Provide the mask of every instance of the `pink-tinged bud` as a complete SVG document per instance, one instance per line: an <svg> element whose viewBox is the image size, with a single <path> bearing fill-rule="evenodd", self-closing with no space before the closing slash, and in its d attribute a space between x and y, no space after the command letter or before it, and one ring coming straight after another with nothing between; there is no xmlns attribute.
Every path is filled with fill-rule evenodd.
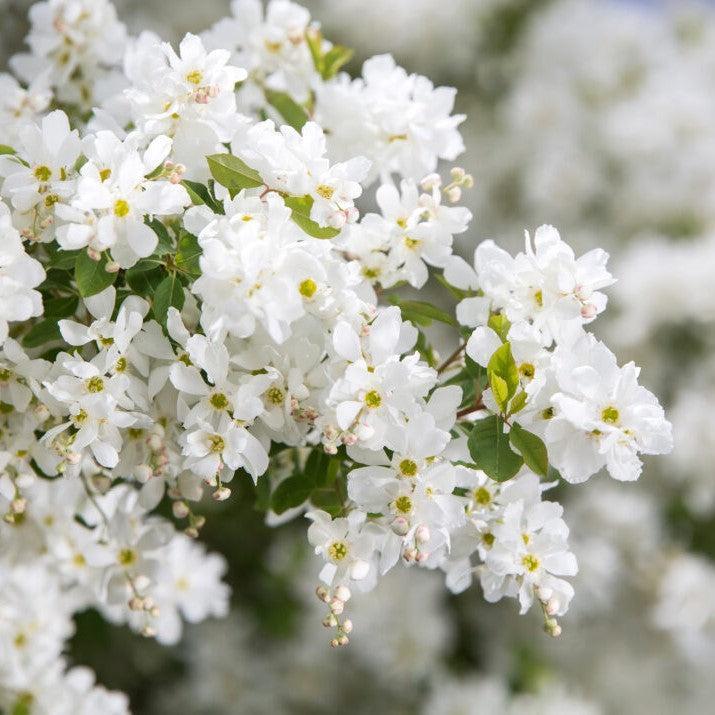
<svg viewBox="0 0 715 715"><path fill-rule="evenodd" d="M446 192L447 199L451 203L456 203L460 201L462 194L461 188L459 186L455 186L451 188Z"/></svg>
<svg viewBox="0 0 715 715"><path fill-rule="evenodd" d="M581 311L581 316L585 319L589 320L595 318L597 314L597 309L595 305L591 303L589 303L582 306Z"/></svg>
<svg viewBox="0 0 715 715"><path fill-rule="evenodd" d="M108 261L105 266L105 272L112 274L119 272L121 266L115 261Z"/></svg>
<svg viewBox="0 0 715 715"><path fill-rule="evenodd" d="M420 525L415 532L415 539L416 543L421 544L425 544L430 540L431 536L429 528L425 525Z"/></svg>
<svg viewBox="0 0 715 715"><path fill-rule="evenodd" d="M328 444L324 445L324 450L326 454L333 455L337 454L337 450L338 451L336 446L332 444Z"/></svg>
<svg viewBox="0 0 715 715"><path fill-rule="evenodd" d="M412 548L407 548L403 553L403 559L408 563L415 561L418 553L416 549Z"/></svg>
<svg viewBox="0 0 715 715"><path fill-rule="evenodd" d="M137 466L134 471L134 476L139 482L143 484L149 481L153 475L153 470L149 465L143 464Z"/></svg>
<svg viewBox="0 0 715 715"><path fill-rule="evenodd" d="M442 183L441 177L436 173L431 173L423 178L420 183L420 186L426 191L430 191L436 187L440 187Z"/></svg>
<svg viewBox="0 0 715 715"><path fill-rule="evenodd" d="M399 516L394 519L391 524L391 528L394 533L399 536L405 536L408 532L410 527L409 522L405 517Z"/></svg>
<svg viewBox="0 0 715 715"><path fill-rule="evenodd" d="M187 517L190 511L188 506L186 502L180 501L175 501L172 505L172 511L175 518L179 519L183 519Z"/></svg>
<svg viewBox="0 0 715 715"><path fill-rule="evenodd" d="M158 451L162 449L163 445L163 441L160 436L156 434L153 434L148 438L147 443L148 447L153 451Z"/></svg>
<svg viewBox="0 0 715 715"><path fill-rule="evenodd" d="M92 248L88 247L87 250L87 254L90 259L96 262L99 262L101 258L101 253L96 250Z"/></svg>
<svg viewBox="0 0 715 715"><path fill-rule="evenodd" d="M328 225L335 229L342 229L347 222L347 217L343 211L336 211L331 214L328 218Z"/></svg>
<svg viewBox="0 0 715 715"><path fill-rule="evenodd" d="M430 554L427 552L421 551L419 552L418 552L415 558L416 562L419 564L425 563L428 559Z"/></svg>
<svg viewBox="0 0 715 715"><path fill-rule="evenodd" d="M347 432L342 435L341 439L343 443L348 446L351 446L356 444L358 440L357 436L349 432Z"/></svg>
<svg viewBox="0 0 715 715"><path fill-rule="evenodd" d="M315 593L319 600L328 603L329 597L328 590L323 586L318 586Z"/></svg>
<svg viewBox="0 0 715 715"><path fill-rule="evenodd" d="M555 598L551 598L545 605L544 609L546 614L549 616L553 616L557 614L559 610L559 602Z"/></svg>
<svg viewBox="0 0 715 715"><path fill-rule="evenodd" d="M345 603L351 599L351 593L348 587L344 585L340 585L336 588L335 588L333 593L334 597Z"/></svg>
<svg viewBox="0 0 715 715"><path fill-rule="evenodd" d="M359 216L359 210L353 206L348 208L345 212L348 223L354 223L358 220Z"/></svg>
<svg viewBox="0 0 715 715"><path fill-rule="evenodd" d="M331 611L334 615L338 615L342 614L345 605L343 601L337 598L333 598L330 602L329 606L330 606Z"/></svg>
<svg viewBox="0 0 715 715"><path fill-rule="evenodd" d="M231 490L225 486L221 486L213 492L212 496L214 500L219 501L224 501L228 499L231 494Z"/></svg>

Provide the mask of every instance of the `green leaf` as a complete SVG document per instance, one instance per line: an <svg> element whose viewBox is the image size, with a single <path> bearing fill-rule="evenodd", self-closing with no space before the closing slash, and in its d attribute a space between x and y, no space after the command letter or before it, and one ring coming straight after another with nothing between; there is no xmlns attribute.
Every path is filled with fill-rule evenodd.
<svg viewBox="0 0 715 715"><path fill-rule="evenodd" d="M334 518L340 515L343 511L344 505L333 488L319 488L314 490L310 494L310 501L312 505L329 513Z"/></svg>
<svg viewBox="0 0 715 715"><path fill-rule="evenodd" d="M548 456L546 446L540 437L522 428L516 423L514 423L509 434L509 439L512 447L520 453L527 466L534 472L543 477L547 476L549 467Z"/></svg>
<svg viewBox="0 0 715 715"><path fill-rule="evenodd" d="M47 318L61 319L70 317L75 313L80 299L76 296L69 296L67 297L60 297L50 298L44 301L44 316Z"/></svg>
<svg viewBox="0 0 715 715"><path fill-rule="evenodd" d="M445 288L450 292L455 299L460 301L466 298L480 294L480 291L468 290L461 289L454 286L445 278L443 274L434 272L433 274L436 280Z"/></svg>
<svg viewBox="0 0 715 715"><path fill-rule="evenodd" d="M340 45L335 45L322 56L322 65L320 69L321 76L325 80L331 79L339 72L342 67L350 61L354 54L353 49Z"/></svg>
<svg viewBox="0 0 715 715"><path fill-rule="evenodd" d="M331 239L339 235L340 230L330 227L321 227L309 217L314 202L311 196L307 195L302 197L290 196L286 196L284 200L286 205L292 210L291 218L304 232L313 237L320 239Z"/></svg>
<svg viewBox="0 0 715 715"><path fill-rule="evenodd" d="M494 330L503 342L507 341L508 332L511 326L510 322L504 314L494 313L496 314L491 314L488 320L488 326Z"/></svg>
<svg viewBox="0 0 715 715"><path fill-rule="evenodd" d="M11 147L7 145L1 144L0 145L0 155L12 155L16 154L16 151Z"/></svg>
<svg viewBox="0 0 715 715"><path fill-rule="evenodd" d="M174 252L174 242L169 233L166 226L162 222L157 219L145 219L145 223L152 229L157 236L158 240L157 246L152 255L160 256Z"/></svg>
<svg viewBox="0 0 715 715"><path fill-rule="evenodd" d="M162 326L166 327L166 323L169 307L174 307L180 310L183 306L185 297L182 285L177 274L174 273L167 276L160 282L155 291L153 297L153 313L155 318Z"/></svg>
<svg viewBox="0 0 715 715"><path fill-rule="evenodd" d="M475 423L468 438L468 446L470 454L476 465L495 481L502 482L512 478L520 469L524 461L522 457L511 450L508 437L504 432L504 423L500 416L492 415Z"/></svg>
<svg viewBox="0 0 715 715"><path fill-rule="evenodd" d="M97 294L111 285L113 285L117 277L117 273L110 273L106 271L107 259L106 253L102 255L99 261L95 261L90 258L86 251L81 251L77 257L75 268L75 279L79 292L82 297L88 297Z"/></svg>
<svg viewBox="0 0 715 715"><path fill-rule="evenodd" d="M267 474L263 474L258 479L255 486L256 498L254 506L255 510L262 512L267 512L270 508L270 479Z"/></svg>
<svg viewBox="0 0 715 715"><path fill-rule="evenodd" d="M125 273L125 280L128 286L137 294L144 297L152 298L158 286L167 275L162 263L158 265L155 261L145 260L139 262Z"/></svg>
<svg viewBox="0 0 715 715"><path fill-rule="evenodd" d="M310 119L305 109L292 98L289 94L269 89L264 90L267 101L272 106L279 112L287 124L300 131L305 124Z"/></svg>
<svg viewBox="0 0 715 715"><path fill-rule="evenodd" d="M41 346L49 342L61 339L57 317L49 317L37 322L24 337L22 341L25 348L33 348Z"/></svg>
<svg viewBox="0 0 715 715"><path fill-rule="evenodd" d="M222 203L217 200L211 193L208 188L201 183L187 180L181 182L186 189L194 205L200 205L204 204L217 214L224 214L225 212Z"/></svg>
<svg viewBox="0 0 715 715"><path fill-rule="evenodd" d="M430 325L435 320L456 327L458 322L444 311L427 302L411 300L403 300L394 294L389 297L390 304L400 307L403 319L409 320L417 325L425 327Z"/></svg>
<svg viewBox="0 0 715 715"><path fill-rule="evenodd" d="M200 263L199 260L202 253L197 237L182 229L178 244L178 252L175 258L175 264L179 270L193 277L197 277L201 275Z"/></svg>
<svg viewBox="0 0 715 715"><path fill-rule="evenodd" d="M288 510L304 503L309 497L312 491L313 487L303 475L298 474L292 476L280 483L273 493L271 499L271 507L276 514L280 514Z"/></svg>
<svg viewBox="0 0 715 715"><path fill-rule="evenodd" d="M265 184L258 173L239 158L230 154L216 154L207 157L208 164L211 174L216 181L229 190L229 195L233 198L243 189L260 187Z"/></svg>
<svg viewBox="0 0 715 715"><path fill-rule="evenodd" d="M418 330L418 337L415 346L416 349L422 358L430 367L435 368L438 366L438 361L432 346L427 340L425 334L420 330Z"/></svg>
<svg viewBox="0 0 715 715"><path fill-rule="evenodd" d="M524 408L526 404L528 397L527 393L523 390L514 397L509 406L509 416L516 414Z"/></svg>
<svg viewBox="0 0 715 715"><path fill-rule="evenodd" d="M506 411L507 403L514 395L519 385L519 377L518 370L511 352L511 345L507 342L497 349L490 359L487 368L489 383L496 401L502 411Z"/></svg>
<svg viewBox="0 0 715 715"><path fill-rule="evenodd" d="M47 268L55 268L61 270L71 270L76 265L77 259L82 251L80 250L74 250L68 251L60 249L55 251L51 254L47 263Z"/></svg>

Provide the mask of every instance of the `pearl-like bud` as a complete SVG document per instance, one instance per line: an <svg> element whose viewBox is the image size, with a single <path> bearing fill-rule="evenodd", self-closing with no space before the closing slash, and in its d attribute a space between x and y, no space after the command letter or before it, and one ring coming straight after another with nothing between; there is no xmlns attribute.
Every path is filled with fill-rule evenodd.
<svg viewBox="0 0 715 715"><path fill-rule="evenodd" d="M348 587L344 585L340 585L333 591L334 598L336 598L343 602L349 601L351 597L351 593Z"/></svg>

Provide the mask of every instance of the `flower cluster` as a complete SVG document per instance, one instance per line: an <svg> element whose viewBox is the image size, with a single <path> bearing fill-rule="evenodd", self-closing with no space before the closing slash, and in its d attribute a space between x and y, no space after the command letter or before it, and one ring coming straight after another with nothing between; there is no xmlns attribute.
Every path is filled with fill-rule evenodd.
<svg viewBox="0 0 715 715"><path fill-rule="evenodd" d="M474 268L452 253L454 236L466 233L472 214L455 205L475 180L456 166L446 184L436 172L438 159L454 160L464 147L452 111L455 92L403 71L388 55L368 60L358 80L340 71L351 53L325 40L302 8L284 0L234 2L234 14L201 37L187 34L177 51L148 33L129 39L107 3L48 0L31 12L30 52L12 63L21 81L37 81L33 66L47 70L45 89L15 84L27 111L14 113L0 163L0 348L0 572L9 574L0 587L0 702L11 711L58 712L60 697L105 712L125 712L126 704L65 667L61 655L74 612L92 606L109 619L168 644L178 641L185 621L226 615L225 562L195 542L204 524L205 492L220 502L230 498L232 480L242 480L271 524L306 514L309 540L323 563L318 589L333 647L347 644L354 625L344 612L354 589L366 591L396 565L445 570L448 588L460 592L478 575L486 599L517 598L522 613L538 603L547 632L556 637L574 591L567 578L578 571L561 505L542 497L559 479L581 482L604 467L617 479L637 479L641 455L670 451L670 428L653 394L638 385L635 365L619 368L611 352L583 329L606 308L607 254L597 249L577 259L552 227L542 227L515 258L485 240L476 249ZM390 296L390 305L380 302L381 290L405 281L418 289L433 275L458 300L455 316L428 303ZM425 329L435 319L453 328L460 345L442 362ZM380 214L360 215L360 196L375 184ZM117 74L112 91L99 91Z"/></svg>

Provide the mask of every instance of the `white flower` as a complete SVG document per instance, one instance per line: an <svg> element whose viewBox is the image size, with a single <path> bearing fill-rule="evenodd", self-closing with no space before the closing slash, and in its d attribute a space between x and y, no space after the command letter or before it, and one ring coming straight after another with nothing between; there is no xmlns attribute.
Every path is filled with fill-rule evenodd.
<svg viewBox="0 0 715 715"><path fill-rule="evenodd" d="M18 133L19 137L18 156L27 163L22 163L14 156L0 156L0 175L5 177L2 187L2 194L9 198L14 208L22 212L27 212L42 202L46 208L52 208L54 204L70 197L74 189L74 165L80 153L80 140L76 130L71 130L67 116L64 112L57 110L45 116L39 126L32 124L25 126Z"/></svg>
<svg viewBox="0 0 715 715"><path fill-rule="evenodd" d="M6 205L0 201L0 347L7 339L10 321L23 321L42 314L42 295L34 289L45 280L45 272L41 264L35 259L27 255L19 235L12 225L10 213Z"/></svg>
<svg viewBox="0 0 715 715"><path fill-rule="evenodd" d="M316 120L329 134L332 154L340 159L358 155L367 156L373 163L372 179L379 175L386 179L394 172L417 181L436 168L438 159L453 160L465 149L457 127L464 119L464 115L452 115L456 89L444 87L435 88L427 78L417 75L408 75L388 54L370 58L363 66L362 77L351 81L345 73L329 82L317 86Z"/></svg>
<svg viewBox="0 0 715 715"><path fill-rule="evenodd" d="M23 125L35 122L41 113L45 111L49 105L52 95L43 78L41 77L31 83L27 89L23 88L14 77L5 73L0 73L0 122L4 129L3 143L13 148L17 142L19 137L18 131Z"/></svg>
<svg viewBox="0 0 715 715"><path fill-rule="evenodd" d="M636 382L641 369L630 363L619 369L612 351L587 333L573 345L557 348L554 356L555 372L559 391L550 398L556 414L546 427L546 437L552 462L569 482L582 482L605 466L612 477L619 480L635 480L640 476L642 465L637 454L664 454L672 449L671 425L664 417L663 410L654 395Z"/></svg>
<svg viewBox="0 0 715 715"><path fill-rule="evenodd" d="M122 143L112 132L104 131L91 138L87 151L91 159L82 167L76 194L69 207L58 206L57 212L68 224L59 229L57 241L66 251L86 247L98 252L110 250L112 257L122 268L131 268L139 259L151 255L159 240L154 231L144 223L144 215L168 215L178 213L191 202L185 188L165 180L149 180L145 177L159 167L171 150L171 140L164 136L156 137L142 155L129 139Z"/></svg>

